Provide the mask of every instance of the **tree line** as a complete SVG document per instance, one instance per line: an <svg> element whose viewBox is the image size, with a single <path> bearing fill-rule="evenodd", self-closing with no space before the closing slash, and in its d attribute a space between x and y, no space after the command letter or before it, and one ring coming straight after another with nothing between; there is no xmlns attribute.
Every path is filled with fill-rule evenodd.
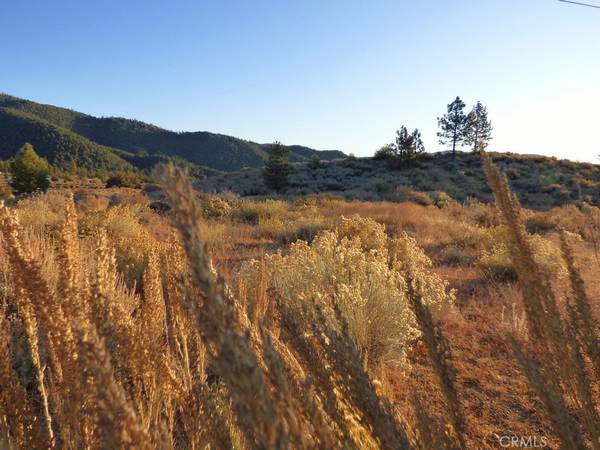
<svg viewBox="0 0 600 450"><path fill-rule="evenodd" d="M437 119L439 130L437 134L440 144L449 146L452 151L452 157L456 158L456 148L464 145L472 147L473 152L478 152L486 148L492 138L492 124L488 117L487 108L478 100L469 113L465 113L466 104L458 97L447 106L446 113ZM406 126L402 125L396 133L396 137L393 143L385 145L375 152L374 158L389 161L392 167L399 167L405 165L425 152L425 147L421 137L421 132L415 128L411 133ZM289 176L292 170L289 161L289 150L277 141L269 149L269 155L263 170L263 177L265 185L271 189L279 191L289 185ZM314 170L322 164L317 155L313 155L309 158L308 167Z"/></svg>
<svg viewBox="0 0 600 450"><path fill-rule="evenodd" d="M16 153L13 157L7 160L0 160L0 172L9 183L0 186L0 199L12 198L14 194L18 195L39 192L45 192L50 186L52 177L63 178L71 181L80 178L81 173L74 158L71 162L68 170L64 170L50 164L47 159L39 155L30 143L25 143ZM141 174L136 171L116 170L106 177L105 187L127 187L140 188L144 179Z"/></svg>
<svg viewBox="0 0 600 450"><path fill-rule="evenodd" d="M437 119L439 130L437 134L440 144L451 147L453 159L456 155L456 148L464 145L472 147L474 153L486 148L492 138L492 124L488 117L487 108L478 100L469 113L464 112L466 104L458 97L447 106L446 113ZM417 128L411 134L403 124L397 132L395 142L386 145L375 152L375 159L387 159L396 165L401 165L416 158L425 151L420 132Z"/></svg>

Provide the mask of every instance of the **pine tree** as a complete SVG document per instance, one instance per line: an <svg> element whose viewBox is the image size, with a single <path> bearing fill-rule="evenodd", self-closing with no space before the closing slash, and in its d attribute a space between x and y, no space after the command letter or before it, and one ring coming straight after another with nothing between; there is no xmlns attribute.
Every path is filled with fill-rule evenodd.
<svg viewBox="0 0 600 450"><path fill-rule="evenodd" d="M290 165L289 164L289 150L277 141L270 147L269 156L263 171L263 176L266 186L275 190L280 190L287 186L289 182Z"/></svg>
<svg viewBox="0 0 600 450"><path fill-rule="evenodd" d="M425 150L421 137L421 134L417 128L410 134L405 126L402 126L397 132L396 141L394 147L395 152L400 161L407 161L416 159L418 155L424 152Z"/></svg>
<svg viewBox="0 0 600 450"><path fill-rule="evenodd" d="M488 117L487 109L478 101L468 115L467 120L468 124L466 134L465 144L469 145L473 145L473 152L476 153L485 149L492 138L491 133L493 129Z"/></svg>
<svg viewBox="0 0 600 450"><path fill-rule="evenodd" d="M11 162L12 186L16 193L28 193L38 191L46 191L50 185L49 177L50 167L46 160L38 155L31 144L26 143L17 153Z"/></svg>
<svg viewBox="0 0 600 450"><path fill-rule="evenodd" d="M438 119L438 125L441 130L438 134L440 144L444 145L449 144L452 146L452 155L455 159L457 145L462 145L465 140L465 135L468 123L467 121L467 117L464 112L465 103L457 96L453 102L447 105L447 112L445 115Z"/></svg>

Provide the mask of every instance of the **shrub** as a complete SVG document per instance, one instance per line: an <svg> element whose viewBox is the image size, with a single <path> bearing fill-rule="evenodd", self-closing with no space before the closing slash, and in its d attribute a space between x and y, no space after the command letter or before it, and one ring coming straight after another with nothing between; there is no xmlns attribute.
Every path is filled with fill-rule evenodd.
<svg viewBox="0 0 600 450"><path fill-rule="evenodd" d="M151 196L153 195L162 194L162 189L160 185L153 183L144 183L143 186L143 192Z"/></svg>
<svg viewBox="0 0 600 450"><path fill-rule="evenodd" d="M430 206L434 203L432 199L426 192L414 191L410 190L406 192L406 200L423 206Z"/></svg>
<svg viewBox="0 0 600 450"><path fill-rule="evenodd" d="M10 199L14 197L13 192L11 188L8 184L4 185L0 185L0 200L5 200Z"/></svg>
<svg viewBox="0 0 600 450"><path fill-rule="evenodd" d="M428 194L424 192L416 191L407 186L401 185L389 190L391 192L382 192L382 196L385 200L389 201L398 202L410 202L418 204L422 206L429 206L434 204L433 200Z"/></svg>
<svg viewBox="0 0 600 450"><path fill-rule="evenodd" d="M352 216L354 217L348 218L342 217L340 223L336 229L337 236L341 238L354 239L358 239L362 248L367 251L376 251L385 247L387 242L387 237L384 226L370 218L364 218L357 215Z"/></svg>
<svg viewBox="0 0 600 450"><path fill-rule="evenodd" d="M376 151L374 155L374 159L377 160L390 160L394 159L396 155L395 154L393 146L390 144L386 145L385 145Z"/></svg>
<svg viewBox="0 0 600 450"><path fill-rule="evenodd" d="M284 201L267 199L269 200L258 201L244 200L231 212L236 219L253 224L258 224L260 219L265 219L277 216L283 216L288 212L287 205Z"/></svg>
<svg viewBox="0 0 600 450"><path fill-rule="evenodd" d="M501 216L498 210L492 206L484 203L470 196L465 202L465 206L471 219L475 221L478 225L486 227L498 226L501 222Z"/></svg>
<svg viewBox="0 0 600 450"><path fill-rule="evenodd" d="M39 156L31 145L27 143L18 151L11 163L12 183L12 187L16 193L29 193L39 191L45 192L50 187L50 181L49 177L50 167L47 161Z"/></svg>
<svg viewBox="0 0 600 450"><path fill-rule="evenodd" d="M443 208L447 206L452 203L456 203L454 199L444 191L436 191L431 195L434 205L440 208Z"/></svg>
<svg viewBox="0 0 600 450"><path fill-rule="evenodd" d="M372 184L375 190L375 192L379 195L384 195L390 193L393 189L393 184L388 182L382 181L377 181Z"/></svg>
<svg viewBox="0 0 600 450"><path fill-rule="evenodd" d="M439 259L442 264L453 266L464 266L469 265L473 262L474 258L462 248L455 246L449 246L442 249L438 256Z"/></svg>
<svg viewBox="0 0 600 450"><path fill-rule="evenodd" d="M103 211L98 211L88 215L80 221L80 233L88 235L96 235L100 229L105 230L110 241L115 250L116 262L116 267L123 277L129 287L142 286L142 276L146 266L148 253L156 242L142 222L145 214L153 214L145 206L132 204L120 204Z"/></svg>
<svg viewBox="0 0 600 450"><path fill-rule="evenodd" d="M217 250L222 252L231 248L232 244L230 236L228 233L228 228L225 224L213 221L208 221L199 224L203 239L206 246L209 251Z"/></svg>
<svg viewBox="0 0 600 450"><path fill-rule="evenodd" d="M312 170L316 170L322 167L323 163L319 157L315 154L314 154L309 157L308 162L308 168Z"/></svg>
<svg viewBox="0 0 600 450"><path fill-rule="evenodd" d="M332 226L331 222L323 217L314 215L312 216L305 216L290 218L273 217L262 220L258 223L257 233L258 237L264 237L272 239L280 244L288 244L300 239L310 243L318 233L328 229Z"/></svg>
<svg viewBox="0 0 600 450"><path fill-rule="evenodd" d="M119 171L109 177L106 183L106 188L116 187L141 188L143 180L141 176L135 172L129 171Z"/></svg>
<svg viewBox="0 0 600 450"><path fill-rule="evenodd" d="M525 225L528 232L531 233L543 234L556 229L556 223L554 223L551 217L546 214L542 213L536 213L529 217L525 221Z"/></svg>
<svg viewBox="0 0 600 450"><path fill-rule="evenodd" d="M304 302L327 302L331 300L340 307L349 325L349 331L364 359L372 368L383 362L396 362L405 360L406 352L410 344L419 334L406 295L405 271L411 266L416 272L425 303L436 313L453 303L454 293L447 288L447 283L427 269L432 263L418 246L414 240L405 235L398 239L388 239L383 226L370 219L354 217L343 221L335 230L319 233L310 246L306 241L298 241L290 246L285 256L281 253L266 255L264 261L253 260L243 264L236 276L247 288L249 302L257 302L259 272L264 269L268 285L274 293L301 310Z"/></svg>
<svg viewBox="0 0 600 450"><path fill-rule="evenodd" d="M201 199L200 203L205 217L210 218L223 218L229 216L232 212L232 208L228 202L217 196L213 195L204 195Z"/></svg>
<svg viewBox="0 0 600 450"><path fill-rule="evenodd" d="M47 234L52 236L57 233L63 220L64 202L64 195L51 191L44 193L40 193L18 201L16 209L21 224L30 228L37 232Z"/></svg>
<svg viewBox="0 0 600 450"><path fill-rule="evenodd" d="M498 236L495 239L502 241L494 245L490 251L485 250L477 262L478 267L484 276L500 281L511 280L518 280L518 274L514 265L509 247L502 239L506 240L508 237ZM566 276L566 267L559 248L552 242L537 235L529 235L534 255L535 261L543 272L547 274L550 278L557 278Z"/></svg>
<svg viewBox="0 0 600 450"><path fill-rule="evenodd" d="M318 194L312 194L298 198L294 201L293 206L296 210L316 209L316 207L333 208L337 207L344 203L344 199L338 196L334 195L330 193L320 193Z"/></svg>
<svg viewBox="0 0 600 450"><path fill-rule="evenodd" d="M481 251L485 249L489 249L494 243L494 233L487 229L478 225L474 225L464 222L458 222L458 221L449 225L446 232L451 239L452 244L457 247L466 250L472 250Z"/></svg>

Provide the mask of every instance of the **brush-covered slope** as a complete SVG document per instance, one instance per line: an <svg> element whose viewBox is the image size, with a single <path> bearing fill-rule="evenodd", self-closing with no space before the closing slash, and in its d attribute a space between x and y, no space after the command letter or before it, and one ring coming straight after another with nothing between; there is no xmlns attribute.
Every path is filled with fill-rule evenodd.
<svg viewBox="0 0 600 450"><path fill-rule="evenodd" d="M78 166L95 172L109 172L119 170L132 170L132 165L120 156L118 151L95 143L65 128L59 127L47 121L28 113L10 108L0 108L0 158L7 159L14 155L17 149L27 142L31 143L39 154L47 158L53 165L65 169L69 167L72 161L76 161Z"/></svg>
<svg viewBox="0 0 600 450"><path fill-rule="evenodd" d="M6 95L0 95L0 107L5 113L0 120L4 122L6 113L13 116L18 113L34 122L22 127L12 122L6 124L0 123L0 141L1 157L5 157L6 153L12 153L27 140L28 135L33 127L43 121L46 127L51 125L60 129L63 134L67 131L95 144L108 148L114 154L126 159L140 168L145 168L156 160L174 157L198 165L225 171L237 170L246 167L262 167L267 156L269 144L260 144L224 135L206 132L187 132L177 133L135 120L114 117L100 118L63 108L33 102ZM328 160L345 156L341 151L320 151L300 146L290 146L291 161L301 161L316 153L321 159ZM66 159L77 153L72 149L68 149ZM52 148L61 148L65 147L54 144ZM89 153L95 149L88 144Z"/></svg>
<svg viewBox="0 0 600 450"><path fill-rule="evenodd" d="M400 169L391 169L387 162L366 158L339 160L324 163L318 168L312 168L306 163L294 164L289 187L279 194L289 197L319 193L327 193L350 199L401 201L412 195L411 190L428 193L431 202L438 197L441 190L460 202L472 198L487 202L492 201L492 194L487 184L479 155L459 152L455 160L447 153L425 154L419 161ZM600 206L600 165L580 163L541 156L500 153L491 153L495 163L505 172L513 189L526 207L543 209L579 201ZM243 196L274 194L263 183L261 170L255 169L246 169L223 176L212 176L196 185L200 189L212 192L232 191ZM427 202L426 196L421 196L420 200Z"/></svg>

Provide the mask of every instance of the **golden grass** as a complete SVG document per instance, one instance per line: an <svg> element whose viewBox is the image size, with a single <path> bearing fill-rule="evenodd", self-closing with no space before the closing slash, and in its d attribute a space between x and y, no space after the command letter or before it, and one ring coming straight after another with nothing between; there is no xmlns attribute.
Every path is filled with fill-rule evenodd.
<svg viewBox="0 0 600 450"><path fill-rule="evenodd" d="M169 166L159 175L172 209L164 218L148 210L138 199L111 206L94 198L76 207L72 196L54 192L0 210L0 448L385 448L477 448L482 444L473 440L475 418L465 411L464 381L458 374L452 334L443 333L445 322L466 322L477 307L498 311L497 323L487 325L512 343L513 352L563 448L600 448L600 428L596 403L600 362L595 307L588 294L600 292L587 266L581 272L572 245L583 248L593 259L595 210L574 214L566 208L535 217L558 225L538 228L551 233L565 227L583 240L530 235L524 226L531 213L521 209L501 174L484 155L487 173L499 207L447 201L435 205L353 202L315 196L294 203L198 197L184 174ZM393 372L409 373L421 342L437 385L411 393L409 409L394 401ZM520 288L479 276L474 256L499 244L520 282ZM562 264L564 280L538 257L538 242L553 250L544 256ZM498 306L487 300L470 309L462 304L479 292L502 301ZM451 266L436 266L450 247L463 253ZM433 410L426 400L433 389L443 396L443 410ZM444 314L456 297L445 279L461 290L451 320ZM470 283L471 297L465 295L460 283ZM566 288L566 300L558 294Z"/></svg>

